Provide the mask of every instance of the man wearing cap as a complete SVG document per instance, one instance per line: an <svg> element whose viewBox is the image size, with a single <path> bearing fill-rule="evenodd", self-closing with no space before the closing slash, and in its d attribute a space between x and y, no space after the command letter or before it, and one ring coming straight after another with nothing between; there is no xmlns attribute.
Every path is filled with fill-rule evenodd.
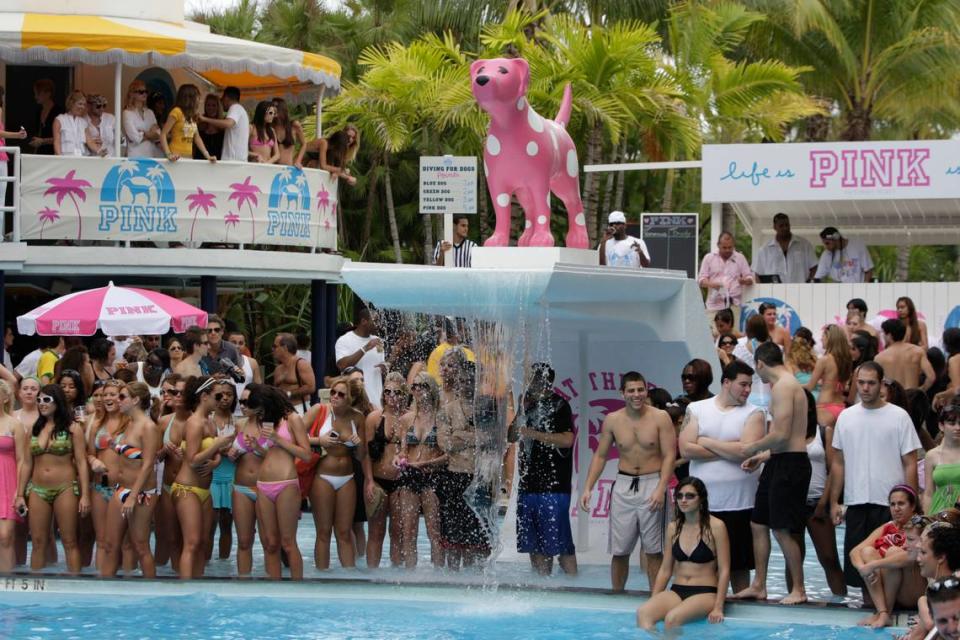
<svg viewBox="0 0 960 640"><path fill-rule="evenodd" d="M777 276L782 283L803 283L811 280L818 263L813 247L808 240L792 235L789 216L781 212L774 215L773 224L776 235L754 255L753 271L759 276Z"/></svg>
<svg viewBox="0 0 960 640"><path fill-rule="evenodd" d="M871 282L874 264L866 245L859 240L843 237L837 228L831 226L823 229L819 234L824 246L814 280L818 282L827 277L836 282L849 283Z"/></svg>
<svg viewBox="0 0 960 640"><path fill-rule="evenodd" d="M598 248L600 264L602 266L618 266L639 268L649 266L650 262L649 253L645 244L642 240L626 234L626 215L621 211L612 211L608 217L608 226L605 231L603 241Z"/></svg>

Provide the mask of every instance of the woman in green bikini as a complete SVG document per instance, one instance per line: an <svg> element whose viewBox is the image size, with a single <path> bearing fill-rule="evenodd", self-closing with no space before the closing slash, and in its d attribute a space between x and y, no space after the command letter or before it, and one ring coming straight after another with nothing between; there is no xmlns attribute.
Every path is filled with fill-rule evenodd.
<svg viewBox="0 0 960 640"><path fill-rule="evenodd" d="M56 514L69 573L80 573L81 558L77 541L78 514L84 516L90 511L89 479L82 426L74 420L61 387L53 383L42 387L37 399L40 416L32 428L29 450L21 466L14 508L22 513L28 507L30 514L30 528L32 541L31 570L36 571L45 567L47 540L51 531L51 518Z"/></svg>
<svg viewBox="0 0 960 640"><path fill-rule="evenodd" d="M960 495L960 406L951 404L942 408L939 415L940 428L943 435L941 444L927 452L925 459L925 489L923 495L924 510L928 513L937 513L953 507Z"/></svg>

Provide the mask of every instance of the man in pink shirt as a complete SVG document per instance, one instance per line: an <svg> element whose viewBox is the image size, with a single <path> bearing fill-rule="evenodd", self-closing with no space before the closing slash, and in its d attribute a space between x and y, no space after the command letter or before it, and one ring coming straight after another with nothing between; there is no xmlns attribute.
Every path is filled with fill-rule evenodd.
<svg viewBox="0 0 960 640"><path fill-rule="evenodd" d="M718 237L717 250L704 256L698 276L698 285L707 291L706 306L706 316L713 332L713 319L717 311L729 307L734 315L734 327L739 327L742 287L753 284L753 274L745 257L734 249L734 237L728 232L724 232Z"/></svg>

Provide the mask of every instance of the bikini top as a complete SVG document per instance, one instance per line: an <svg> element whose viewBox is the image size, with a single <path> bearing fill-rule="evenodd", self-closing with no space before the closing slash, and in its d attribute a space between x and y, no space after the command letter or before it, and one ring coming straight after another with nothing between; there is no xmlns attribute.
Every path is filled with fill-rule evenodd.
<svg viewBox="0 0 960 640"><path fill-rule="evenodd" d="M250 147L265 147L272 148L275 143L275 139L269 138L265 141L261 141L257 133L254 133L250 141Z"/></svg>
<svg viewBox="0 0 960 640"><path fill-rule="evenodd" d="M415 426L406 434L406 446L417 446L421 444L429 446L437 446L437 427L435 423L431 430L422 441L417 438Z"/></svg>
<svg viewBox="0 0 960 640"><path fill-rule="evenodd" d="M238 431L234 442L234 446L242 455L248 453L253 453L258 456L262 457L265 454L259 449L268 450L274 443L268 438L264 436L260 436L255 440L256 444L260 449L256 448L250 449L247 448L244 435L242 431Z"/></svg>
<svg viewBox="0 0 960 640"><path fill-rule="evenodd" d="M101 426L97 431L94 438L94 447L96 451L101 451L111 447L111 438L105 426Z"/></svg>
<svg viewBox="0 0 960 640"><path fill-rule="evenodd" d="M46 448L41 447L37 436L31 437L31 455L36 456L43 454L48 454L60 456L71 455L73 452L73 444L70 432L60 432L52 437L48 443Z"/></svg>
<svg viewBox="0 0 960 640"><path fill-rule="evenodd" d="M164 445L170 444L172 440L171 439L170 432L176 418L175 414L171 414L170 419L164 431L162 440Z"/></svg>
<svg viewBox="0 0 960 640"><path fill-rule="evenodd" d="M318 435L322 435L333 432L333 413L331 410L327 415L326 421L320 430ZM353 442L346 440L338 443L346 447L351 448L356 446ZM351 422L352 435L357 435L357 431L355 423L352 419Z"/></svg>
<svg viewBox="0 0 960 640"><path fill-rule="evenodd" d="M672 548L674 559L679 562L692 562L698 564L706 564L714 561L716 557L714 553L705 542L701 538L690 555L684 552L679 542L679 537L674 542Z"/></svg>
<svg viewBox="0 0 960 640"><path fill-rule="evenodd" d="M215 438L208 436L202 438L199 453L213 446L215 442ZM183 440L180 445L181 449L185 451L187 447L187 441Z"/></svg>
<svg viewBox="0 0 960 640"><path fill-rule="evenodd" d="M125 457L130 460L138 460L143 458L143 454L142 449L131 444L124 443L125 433L120 433L113 439L113 448L118 455Z"/></svg>

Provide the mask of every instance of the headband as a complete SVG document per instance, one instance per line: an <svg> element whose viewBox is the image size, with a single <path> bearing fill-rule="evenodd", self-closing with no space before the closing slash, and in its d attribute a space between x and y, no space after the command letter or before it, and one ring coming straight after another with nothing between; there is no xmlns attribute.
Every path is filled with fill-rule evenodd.
<svg viewBox="0 0 960 640"><path fill-rule="evenodd" d="M911 486L906 484L897 484L890 490L891 494L894 491L903 491L911 495L917 500L917 493L915 489Z"/></svg>

